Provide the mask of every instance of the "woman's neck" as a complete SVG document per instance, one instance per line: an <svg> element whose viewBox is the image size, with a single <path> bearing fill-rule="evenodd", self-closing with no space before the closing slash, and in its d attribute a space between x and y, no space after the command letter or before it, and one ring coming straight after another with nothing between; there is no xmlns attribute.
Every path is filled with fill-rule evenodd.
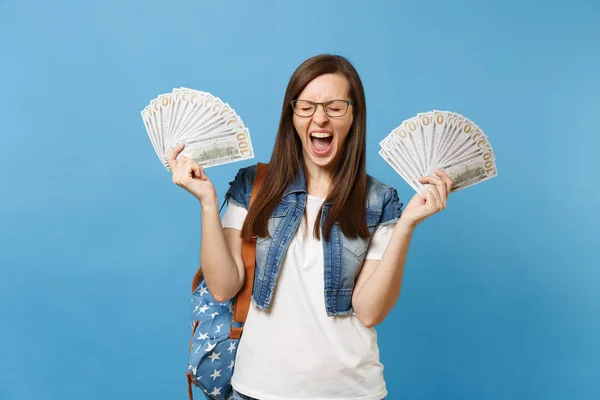
<svg viewBox="0 0 600 400"><path fill-rule="evenodd" d="M310 162L305 162L305 175L307 187L307 194L321 198L326 198L329 193L331 184L333 177L333 172L315 165Z"/></svg>

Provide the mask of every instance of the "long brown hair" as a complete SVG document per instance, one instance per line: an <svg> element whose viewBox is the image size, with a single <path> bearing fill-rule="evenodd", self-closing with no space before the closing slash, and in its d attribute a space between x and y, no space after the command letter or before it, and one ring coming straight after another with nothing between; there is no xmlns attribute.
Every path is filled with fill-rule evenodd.
<svg viewBox="0 0 600 400"><path fill-rule="evenodd" d="M314 78L326 74L339 73L345 76L349 84L350 98L353 102L353 122L341 153L333 176L331 190L324 202L331 204L324 223L323 232L325 240L329 240L332 227L337 219L344 236L354 238L367 238L371 235L366 224L365 208L367 179L366 170L366 103L363 85L357 72L349 61L341 56L325 54L312 57L301 64L292 75L285 93L279 126L273 150L263 185L247 215L242 228L242 237L249 239L254 235L261 237L268 237L268 220L289 184L293 182L299 168L303 168L302 144L293 124L293 111L290 104ZM314 227L314 236L320 239L321 213L320 209Z"/></svg>

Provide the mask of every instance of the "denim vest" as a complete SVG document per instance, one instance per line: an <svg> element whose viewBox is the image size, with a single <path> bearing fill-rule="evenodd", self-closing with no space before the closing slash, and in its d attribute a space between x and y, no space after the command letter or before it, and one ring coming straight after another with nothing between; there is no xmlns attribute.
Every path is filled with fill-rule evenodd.
<svg viewBox="0 0 600 400"><path fill-rule="evenodd" d="M252 301L260 309L267 310L271 301L281 265L291 240L303 217L307 195L304 171L301 167L295 179L287 188L269 219L268 226L269 237L258 237L256 243L256 262ZM336 220L328 242L322 237L324 260L324 293L327 316L338 315L352 314L352 297L355 281L362 267L371 239L353 238L345 238ZM366 221L369 230L372 234L378 226L396 223L400 217L402 205L399 200L396 190L368 176L367 180ZM225 200L248 209L257 167L255 165L240 169L225 196ZM321 225L322 230L330 204L325 203L322 210Z"/></svg>

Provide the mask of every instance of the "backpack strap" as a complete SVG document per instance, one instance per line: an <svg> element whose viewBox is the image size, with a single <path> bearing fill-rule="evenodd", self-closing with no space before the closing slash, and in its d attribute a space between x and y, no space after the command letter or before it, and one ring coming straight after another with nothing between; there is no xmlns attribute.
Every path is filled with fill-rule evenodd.
<svg viewBox="0 0 600 400"><path fill-rule="evenodd" d="M244 283L240 291L236 297L234 307L233 321L230 331L229 339L240 339L243 328L249 309L253 287L256 255L256 235L249 240L243 239L242 248L242 255L245 271L245 278ZM251 207L264 181L268 164L258 163L257 173L255 179L250 200L249 208ZM233 323L237 323L241 325L240 327L234 327Z"/></svg>

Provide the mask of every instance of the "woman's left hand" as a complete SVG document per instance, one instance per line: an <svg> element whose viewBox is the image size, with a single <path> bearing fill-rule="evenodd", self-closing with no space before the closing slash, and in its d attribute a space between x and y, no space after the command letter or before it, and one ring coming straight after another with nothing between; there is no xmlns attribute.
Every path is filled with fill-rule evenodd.
<svg viewBox="0 0 600 400"><path fill-rule="evenodd" d="M449 193L452 187L453 183L449 175L444 172L439 170L434 170L437 177L431 176L426 176L419 179L422 184L432 184L422 193L418 193L414 195L403 211L401 217L400 222L413 229L420 223L430 216L446 208Z"/></svg>

